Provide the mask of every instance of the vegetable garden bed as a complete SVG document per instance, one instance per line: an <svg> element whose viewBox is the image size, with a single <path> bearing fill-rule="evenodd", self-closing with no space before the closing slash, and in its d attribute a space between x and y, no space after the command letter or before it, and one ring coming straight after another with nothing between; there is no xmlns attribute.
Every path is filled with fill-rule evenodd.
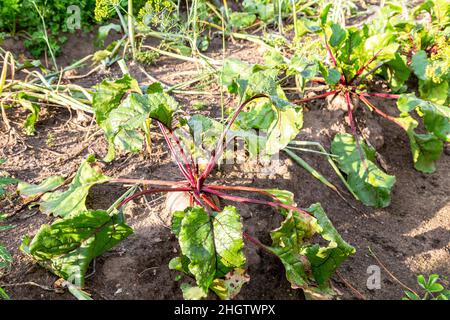
<svg viewBox="0 0 450 320"><path fill-rule="evenodd" d="M62 73L55 98L48 101L55 87L29 87L30 74L17 72L17 85L3 88L4 102L29 100L40 109L27 108L27 103L3 110L9 126L1 129L0 158L8 160L0 166L1 171L18 180L6 188L6 196L0 202L7 217L3 224L15 227L2 232L0 242L11 253L12 263L0 273L0 286L12 299L187 299L191 298L278 299L332 298L355 299L401 299L407 290L420 292L416 274L439 274L446 277L450 269L450 208L448 96L430 93L428 79L417 64L434 64L416 48L413 56L404 53L404 64L413 64L407 77L400 69L401 45L386 44L381 52L362 54L358 44L351 43L352 29L325 19L322 9L314 25L305 25L309 32L323 23L324 34L313 35L324 60L313 67L306 61L296 60L284 46L232 28L233 34L215 33L205 52L189 55L160 47L152 40L139 45L154 48L159 57L152 65L130 60L117 63L112 60L89 74L93 67L85 67ZM246 129L269 131L258 150L280 155L274 166L250 161L253 150L247 144L244 163L218 163L221 155L220 133L228 124L234 138L251 139ZM96 50L88 40L97 33L70 35L56 62L63 69ZM200 123L213 133L203 145L192 147L189 136ZM381 288L368 289L371 266L381 267ZM7 39L1 48L6 52L28 54L19 41ZM349 63L351 57L343 54L352 45L359 63ZM84 257L77 263L62 261L74 253ZM65 266L81 268L72 279ZM55 251L50 241L68 241ZM82 234L91 222L92 234L83 239ZM110 34L105 43L122 38L120 34ZM369 36L352 34L363 45ZM301 36L285 30L287 40ZM166 200L166 192L175 196L175 201ZM281 31L269 23L273 35ZM277 130L277 120L286 130ZM29 116L38 112L37 122ZM7 62L8 79L13 79ZM133 47L123 48L130 55ZM359 82L355 74L365 76ZM372 172L369 178L360 172Z"/></svg>

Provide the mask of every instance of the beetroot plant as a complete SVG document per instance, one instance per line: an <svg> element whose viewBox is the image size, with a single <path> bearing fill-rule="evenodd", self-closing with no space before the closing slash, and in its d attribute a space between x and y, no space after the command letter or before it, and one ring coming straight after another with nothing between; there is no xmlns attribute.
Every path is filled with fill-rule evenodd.
<svg viewBox="0 0 450 320"><path fill-rule="evenodd" d="M379 169L375 163L376 151L359 136L355 120L355 112L360 103L381 117L395 123L407 133L410 143L414 166L417 170L428 173L435 170L434 162L439 158L443 150L443 143L450 140L450 126L449 121L450 111L448 107L420 99L413 94L393 94L389 92L373 92L369 90L370 80L374 75L390 74L398 77L401 70L400 65L406 67L406 63L402 57L397 54L398 46L393 33L372 33L370 28L365 25L361 28L350 27L344 28L337 24L323 22L326 49L331 63L330 67L319 61L319 69L324 79L313 79L326 87L325 92L299 100L298 103L305 103L313 100L341 96L345 102L351 134L337 134L332 143L332 153L338 156L337 161L340 168L347 176L347 182L361 201L367 205L379 207L384 207L390 204L390 191L395 182L395 177L388 175ZM373 98L380 100L396 100L400 115L395 117L384 111L373 102ZM425 132L421 133L415 132L420 123L410 114L414 111L422 118Z"/></svg>
<svg viewBox="0 0 450 320"><path fill-rule="evenodd" d="M104 130L110 144L110 152L117 145L123 148L129 148L131 137L143 142L150 119L156 123L179 170L180 179L176 181L146 180L107 177L96 169L95 160L92 155L82 164L74 178L65 191L56 190L63 186L60 178L50 178L38 185L20 184L19 191L23 196L32 197L44 193L39 204L42 211L60 218L51 224L42 226L33 240L26 238L22 248L42 265L80 289L84 286L86 272L92 259L106 251L131 234L133 230L126 224L123 209L133 199L156 193L184 193L190 199L183 210L172 213L172 231L177 237L181 250L181 255L171 260L169 267L196 281L194 286L184 282L181 286L185 299L198 299L206 297L210 289L222 299L230 299L236 296L241 288L249 279L246 269L246 258L243 251L244 241L278 257L285 267L286 275L292 287L303 289L307 298L329 298L335 294L330 282L330 278L343 261L355 252L354 248L345 242L334 227L319 202L305 209L296 206L292 192L283 190L211 183L211 173L224 156L230 137L249 137L233 125L246 106L258 100L271 100L270 96L261 94L251 97L240 104L229 119L222 127L210 119L222 131L213 139L214 147L205 166L200 165L188 144L189 139L181 134L186 122L180 118L177 122L172 116L177 107L172 99L157 85L150 86L145 95L138 91L138 87L129 85L135 81L127 76L116 81L104 83L97 89L94 106L98 122ZM239 211L232 203L249 203L268 206L276 210L283 218L280 227L270 232L272 243L265 245L244 230ZM85 200L91 186L100 183L115 183L136 185L106 210L91 210L86 208ZM207 121L207 117L199 118L192 117L188 121L191 130L195 121ZM146 189L135 193L137 185L145 185Z"/></svg>

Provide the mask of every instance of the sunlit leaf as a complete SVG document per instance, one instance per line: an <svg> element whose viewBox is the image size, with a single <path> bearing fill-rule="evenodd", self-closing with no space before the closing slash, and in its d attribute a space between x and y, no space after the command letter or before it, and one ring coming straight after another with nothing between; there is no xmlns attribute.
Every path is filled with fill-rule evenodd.
<svg viewBox="0 0 450 320"><path fill-rule="evenodd" d="M242 229L242 225L240 221L240 217L235 208L229 206L224 208L222 212L215 212L210 215L201 207L188 208L183 213L177 213L172 222L172 228L175 234L178 234L179 241L183 257L171 261L171 268L186 272L186 263L190 274L195 277L198 287L207 292L215 279L224 277L229 272L237 268L241 268L245 263L245 257L242 251L243 246Z"/></svg>
<svg viewBox="0 0 450 320"><path fill-rule="evenodd" d="M52 225L43 225L30 243L26 239L22 247L26 253L30 255L45 267L57 275L80 287L84 287L85 274L91 261L96 257L102 254L130 235L133 231L116 215L110 216L106 211L98 210L93 211L84 211L73 214L69 217L56 220Z"/></svg>
<svg viewBox="0 0 450 320"><path fill-rule="evenodd" d="M87 210L85 203L88 194L91 187L97 184L103 183L109 180L109 178L91 166L95 162L95 158L93 156L89 156L80 166L75 176L66 191L58 191L47 193L42 197L42 201L40 203L40 209L43 213L63 217L74 215Z"/></svg>
<svg viewBox="0 0 450 320"><path fill-rule="evenodd" d="M377 207L385 207L389 205L391 200L391 190L396 181L395 177L387 174L377 167L375 163L375 150L366 145L363 141L360 142L363 155L360 154L354 137L349 134L337 134L332 143L331 150L333 154L337 156L336 160L340 169L347 175L347 182L358 197L365 205Z"/></svg>
<svg viewBox="0 0 450 320"><path fill-rule="evenodd" d="M60 186L64 183L64 177L60 176L52 176L42 181L40 184L30 184L23 181L20 181L17 186L17 192L21 195L25 197L34 197L38 195L52 190Z"/></svg>

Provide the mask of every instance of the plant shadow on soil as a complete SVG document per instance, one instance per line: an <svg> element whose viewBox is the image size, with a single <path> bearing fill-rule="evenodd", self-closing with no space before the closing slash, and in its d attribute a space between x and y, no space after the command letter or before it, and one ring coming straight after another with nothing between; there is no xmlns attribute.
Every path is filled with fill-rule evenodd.
<svg viewBox="0 0 450 320"><path fill-rule="evenodd" d="M297 205L307 207L313 203L320 202L343 238L357 249L356 254L345 262L339 270L340 276L333 276L333 284L342 294L342 299L356 299L356 295L342 280L349 282L368 299L400 299L404 289L381 269L381 290L367 290L368 267L378 263L369 253L368 246L373 250L389 271L409 287L417 289L415 274L439 273L444 276L450 276L450 157L446 152L437 163L437 171L432 174L423 174L414 170L406 134L391 123L368 115L369 140L375 143L388 173L397 176L390 207L382 209L373 209L365 207L347 195L347 199L362 212L352 209L333 192L295 164L282 153L280 166L270 173L262 173L247 164L224 166L220 172L215 172L211 180L222 183L284 189L294 192ZM127 221L136 232L116 247L95 260L90 269L85 289L96 299L182 299L181 291L175 277L179 273L168 269L168 261L180 253L177 241L168 228L170 217L164 213L161 194L148 199L150 206L139 200L129 205L126 210ZM77 154L86 136L97 130L78 120L75 114L65 109L42 108L36 136L25 136L19 132L27 113L15 108L6 112L18 135L11 137L3 131L0 137L0 157L9 159L2 168L19 179L36 183L51 175L62 174L66 176L75 171L87 154L95 154L99 160L105 155L107 147L105 139L100 135ZM60 294L30 285L18 285L32 281L51 288L57 278L17 250L24 235L34 235L41 225L55 220L39 213L34 209L28 209L6 221L17 228L2 234L1 240L14 255L12 270L0 277L0 283L14 285L5 287L13 299L75 299L68 293ZM250 282L244 286L237 299L304 299L301 290L293 290L285 278L283 266L276 258L248 244L246 250ZM101 164L106 175L118 177L161 179L179 179L177 168L170 160L162 138L158 136L151 156L144 154L119 156L112 164ZM317 102L304 115L304 128L298 136L298 140L319 141L328 149L335 133L347 130L342 111L328 111L325 103ZM281 218L275 210L259 205L238 204L246 231L266 244L270 244L269 232L279 226ZM185 80L178 72L195 69L194 65L162 57L157 66L145 67L148 72L170 85ZM220 97L216 95L209 97L176 95L177 100L186 107L187 114L200 113L218 117L220 113ZM87 203L94 208L106 208L126 190L117 186L104 185L92 188ZM303 153L301 156L343 191L343 186L323 156ZM238 42L228 50L232 56L255 63L262 61L255 53L256 47ZM92 85L106 77L120 76L119 68L114 67L109 71L79 81L84 85ZM131 73L142 83L148 80L135 64L130 67ZM194 100L204 101L208 107L200 111L190 108ZM388 113L396 108L393 102L380 104ZM219 90L213 85L205 89L213 93ZM232 105L233 99L225 96L225 103Z"/></svg>

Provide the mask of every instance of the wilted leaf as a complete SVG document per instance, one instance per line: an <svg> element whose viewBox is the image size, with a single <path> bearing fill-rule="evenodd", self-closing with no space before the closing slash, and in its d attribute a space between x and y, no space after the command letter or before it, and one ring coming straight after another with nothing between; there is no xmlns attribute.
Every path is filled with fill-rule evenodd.
<svg viewBox="0 0 450 320"><path fill-rule="evenodd" d="M117 32L121 32L121 28L122 29L120 25L112 23L105 25L99 27L97 35L95 42L95 45L98 47L102 47L104 46L104 42L108 35L111 30L113 30Z"/></svg>
<svg viewBox="0 0 450 320"><path fill-rule="evenodd" d="M11 255L8 251L4 246L0 244L0 270L4 268L9 268L13 261L13 259Z"/></svg>
<svg viewBox="0 0 450 320"><path fill-rule="evenodd" d="M64 219L58 219L51 225L42 225L32 242L25 241L23 245L25 252L33 257L41 264L55 274L80 287L84 287L85 274L92 259L102 254L133 233L132 229L128 226L116 215L110 216L106 211L100 210L79 212Z"/></svg>
<svg viewBox="0 0 450 320"><path fill-rule="evenodd" d="M279 228L271 231L272 245L269 249L279 257L285 268L286 272L286 277L293 288L301 288L308 287L311 282L308 273L310 270L310 264L306 256L301 254L309 239L318 231L315 219L309 216L305 216L295 211L290 211Z"/></svg>
<svg viewBox="0 0 450 320"><path fill-rule="evenodd" d="M60 186L64 183L64 177L60 176L51 176L44 180L38 185L34 184L30 184L22 181L19 182L17 188L17 192L21 195L28 198L37 196L38 195L52 190Z"/></svg>
<svg viewBox="0 0 450 320"><path fill-rule="evenodd" d="M306 210L313 214L317 221L319 228L318 232L322 237L325 240L329 242L327 247L322 247L318 244L313 244L307 247L304 252L308 259L311 266L315 281L321 286L319 287L326 286L328 281L335 272L338 267L350 256L356 252L355 248L345 242L334 227L320 204L316 203Z"/></svg>
<svg viewBox="0 0 450 320"><path fill-rule="evenodd" d="M250 281L250 277L246 273L245 269L236 269L230 272L226 276L225 274L225 279L215 279L212 284L210 288L217 294L220 299L225 300L230 300L237 296L242 288L244 284Z"/></svg>
<svg viewBox="0 0 450 320"><path fill-rule="evenodd" d="M309 212L314 216L305 215L296 211L289 211L285 219L279 228L272 231L271 236L273 241L272 246L267 248L279 257L285 267L287 280L289 280L293 288L301 288L305 290L305 294L315 299L330 298L334 292L329 285L329 280L341 263L356 251L355 249L343 240L333 226L320 205L321 204L315 204L305 210ZM327 246L322 246L316 243L312 243L312 238L318 234L325 240L329 242Z"/></svg>
<svg viewBox="0 0 450 320"><path fill-rule="evenodd" d="M191 286L190 284L186 283L182 283L180 286L181 289L183 294L183 298L186 300L200 300L207 297L207 291L206 291L201 288L197 286Z"/></svg>
<svg viewBox="0 0 450 320"><path fill-rule="evenodd" d="M57 191L45 194L40 203L40 210L46 214L52 214L56 216L65 217L79 213L87 210L85 204L86 198L92 185L103 183L109 180L109 178L96 170L90 165L95 162L94 156L89 156L80 166L74 178L66 191Z"/></svg>
<svg viewBox="0 0 450 320"><path fill-rule="evenodd" d="M19 98L19 101L18 101L21 105L23 107L29 111L31 112L28 114L26 119L23 124L24 128L25 134L30 135L34 135L35 131L35 125L39 118L40 106L29 101L30 100Z"/></svg>

